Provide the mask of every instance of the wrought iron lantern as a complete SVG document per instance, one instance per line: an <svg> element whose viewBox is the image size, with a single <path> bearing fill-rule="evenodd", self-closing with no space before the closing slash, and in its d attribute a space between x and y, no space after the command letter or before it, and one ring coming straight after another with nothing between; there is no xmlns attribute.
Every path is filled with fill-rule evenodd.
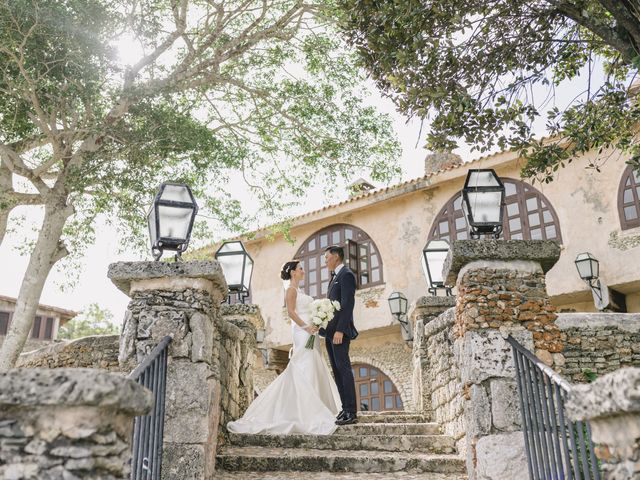
<svg viewBox="0 0 640 480"><path fill-rule="evenodd" d="M447 297L452 295L451 287L445 285L443 275L443 268L446 257L449 250L449 243L445 240L430 240L423 249L422 264L425 277L429 284L428 292L436 297L438 289L444 289Z"/></svg>
<svg viewBox="0 0 640 480"><path fill-rule="evenodd" d="M403 338L406 340L412 340L411 328L406 318L408 307L408 302L407 298L403 293L395 291L391 293L391 294L388 298L389 307L392 314L400 324L402 328Z"/></svg>
<svg viewBox="0 0 640 480"><path fill-rule="evenodd" d="M577 255L575 262L580 278L585 281L591 290L595 306L599 310L610 310L618 312L626 312L626 298L624 294L605 285L599 278L599 262L590 252L585 252Z"/></svg>
<svg viewBox="0 0 640 480"><path fill-rule="evenodd" d="M232 295L236 295L238 299L242 304L249 295L250 285L254 261L244 247L241 241L230 241L223 243L217 251L215 255L216 260L220 263L229 289L229 300Z"/></svg>
<svg viewBox="0 0 640 480"><path fill-rule="evenodd" d="M182 254L188 247L195 218L198 211L198 207L190 188L185 184L173 182L166 182L160 185L158 192L148 213L147 217L152 253L157 262L165 250L176 251L176 260L180 259Z"/></svg>
<svg viewBox="0 0 640 480"><path fill-rule="evenodd" d="M501 235L503 227L503 209L505 194L504 185L493 169L469 169L462 192L463 196L463 207L470 229L470 237L476 239L483 235L490 235L497 239Z"/></svg>
<svg viewBox="0 0 640 480"><path fill-rule="evenodd" d="M590 283L593 281L598 279L599 275L599 262L591 253L586 252L578 255L575 260L575 264L581 279L585 281Z"/></svg>

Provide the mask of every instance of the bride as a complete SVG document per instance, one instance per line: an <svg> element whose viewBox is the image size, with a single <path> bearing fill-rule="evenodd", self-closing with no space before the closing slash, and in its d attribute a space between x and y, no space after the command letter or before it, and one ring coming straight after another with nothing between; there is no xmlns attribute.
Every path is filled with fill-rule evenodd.
<svg viewBox="0 0 640 480"><path fill-rule="evenodd" d="M338 392L321 354L320 347L321 342L317 337L312 349L304 348L309 336L316 333L318 329L310 323L309 307L313 299L299 289L299 284L305 273L299 261L291 261L284 265L281 272L281 279L290 284L286 289L285 299L288 314L292 321L293 353L287 367L249 406L242 418L228 423L227 428L229 432L259 434L313 434L328 435L336 430L335 420L340 406Z"/></svg>

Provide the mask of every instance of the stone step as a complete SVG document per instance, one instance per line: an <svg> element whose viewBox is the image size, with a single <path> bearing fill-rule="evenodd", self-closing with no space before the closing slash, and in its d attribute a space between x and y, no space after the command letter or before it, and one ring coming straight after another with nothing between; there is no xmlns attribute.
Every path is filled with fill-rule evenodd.
<svg viewBox="0 0 640 480"><path fill-rule="evenodd" d="M402 471L409 472L453 473L460 474L465 473L465 464L463 459L454 455L438 455L410 452L373 452L361 450L347 450L335 451L315 449L290 449L259 447L241 447L229 446L222 448L217 457L216 468L227 471L251 471L270 472L295 471L373 473L396 472Z"/></svg>
<svg viewBox="0 0 640 480"><path fill-rule="evenodd" d="M453 437L442 435L372 435L352 434L330 435L256 435L236 434L230 433L231 444L238 446L256 446L290 448L301 448L331 450L371 450L401 452L418 451L441 454L455 453L455 443Z"/></svg>
<svg viewBox="0 0 640 480"><path fill-rule="evenodd" d="M426 423L430 422L429 417L422 414L412 413L386 412L358 412L358 416L363 422L370 423Z"/></svg>
<svg viewBox="0 0 640 480"><path fill-rule="evenodd" d="M333 435L438 435L442 433L439 424L433 423L364 423L364 419L360 419L358 423L339 427Z"/></svg>
<svg viewBox="0 0 640 480"><path fill-rule="evenodd" d="M364 480L361 473L327 472L310 472L296 471L274 472L251 472L247 471L235 472L216 471L212 480L324 480ZM393 480L467 480L467 476L462 474L452 473L447 474L439 473L428 473L393 472ZM365 480L389 480L390 477L388 473L368 473Z"/></svg>

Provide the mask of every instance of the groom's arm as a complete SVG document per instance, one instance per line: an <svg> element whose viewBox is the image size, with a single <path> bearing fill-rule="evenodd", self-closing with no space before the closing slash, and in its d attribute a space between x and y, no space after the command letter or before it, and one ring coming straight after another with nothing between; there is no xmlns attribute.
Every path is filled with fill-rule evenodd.
<svg viewBox="0 0 640 480"><path fill-rule="evenodd" d="M351 271L346 275L344 275L341 284L341 289L340 310L338 313L338 320L336 328L336 332L346 332L349 326L349 318L352 314L354 307L355 301L356 281L355 276Z"/></svg>

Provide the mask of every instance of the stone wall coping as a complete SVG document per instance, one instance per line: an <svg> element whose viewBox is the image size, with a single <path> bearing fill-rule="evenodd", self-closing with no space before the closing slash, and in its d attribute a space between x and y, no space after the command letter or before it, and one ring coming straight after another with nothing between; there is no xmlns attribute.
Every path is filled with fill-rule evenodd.
<svg viewBox="0 0 640 480"><path fill-rule="evenodd" d="M220 307L220 312L222 316L231 315L260 315L260 309L258 305L254 304L244 304L240 303L231 305L227 304L222 304Z"/></svg>
<svg viewBox="0 0 640 480"><path fill-rule="evenodd" d="M455 285L460 270L466 265L474 261L491 260L508 262L513 261L531 261L539 263L545 273L553 267L560 257L560 246L557 241L549 240L453 240L443 266L443 272L446 284Z"/></svg>
<svg viewBox="0 0 640 480"><path fill-rule="evenodd" d="M76 348L89 347L87 348L103 349L114 344L117 346L120 335L93 335L70 340L56 340L55 342L38 349L23 353L19 357L16 366L19 367L36 359L51 357L68 350L70 351Z"/></svg>
<svg viewBox="0 0 640 480"><path fill-rule="evenodd" d="M603 312L591 313L580 312L578 313L559 313L555 324L562 330L577 328L582 330L587 329L614 327L620 330L632 333L636 333L640 332L640 313L601 313Z"/></svg>
<svg viewBox="0 0 640 480"><path fill-rule="evenodd" d="M423 296L417 299L415 306L416 308L423 307L443 307L447 309L456 305L456 296L436 296L430 295L428 296Z"/></svg>
<svg viewBox="0 0 640 480"><path fill-rule="evenodd" d="M636 414L640 413L640 368L630 367L615 371L595 380L593 383L574 386L569 393L566 405L568 415L571 420L576 421L588 420L603 417L632 413Z"/></svg>
<svg viewBox="0 0 640 480"><path fill-rule="evenodd" d="M447 328L451 328L455 321L455 308L450 308L440 315L424 325L424 329L423 336L426 338L430 337L443 330Z"/></svg>
<svg viewBox="0 0 640 480"><path fill-rule="evenodd" d="M59 406L63 407L78 406L91 406L109 408L135 415L145 414L151 409L153 402L152 393L134 381L117 374L86 368L67 368L53 369L40 368L36 369L13 369L0 374L0 410L9 407Z"/></svg>
<svg viewBox="0 0 640 480"><path fill-rule="evenodd" d="M228 288L222 269L218 262L214 260L204 261L195 261L163 262L148 261L128 262L117 262L109 265L107 275L118 289L119 289L129 296L132 282L162 278L184 278L205 279L210 281L223 292L227 292Z"/></svg>

